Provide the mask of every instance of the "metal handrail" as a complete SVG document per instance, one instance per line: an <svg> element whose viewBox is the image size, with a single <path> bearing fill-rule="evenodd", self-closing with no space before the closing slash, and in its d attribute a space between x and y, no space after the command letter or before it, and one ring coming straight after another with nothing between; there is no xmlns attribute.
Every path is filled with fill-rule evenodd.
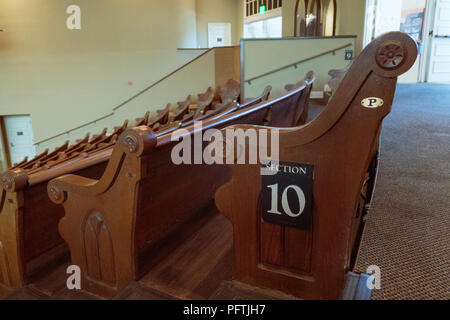
<svg viewBox="0 0 450 320"><path fill-rule="evenodd" d="M336 51L344 49L353 45L352 42L342 46L331 50L329 50L324 52L298 61L284 66L273 70L262 74L243 81L249 83L247 84L251 84L251 81L264 77L273 73L275 73L291 67L297 67L297 65L317 58L328 54L333 53L333 55Z"/></svg>
<svg viewBox="0 0 450 320"><path fill-rule="evenodd" d="M116 110L117 110L144 93L157 85L174 74L187 66L204 55L215 49L215 47L210 48L196 57L157 81L153 83L133 96L118 105L112 109L112 112L106 115L99 118L86 123L53 136L39 141L33 144L38 145L69 133L76 130L86 127L99 121L110 117L114 115Z"/></svg>

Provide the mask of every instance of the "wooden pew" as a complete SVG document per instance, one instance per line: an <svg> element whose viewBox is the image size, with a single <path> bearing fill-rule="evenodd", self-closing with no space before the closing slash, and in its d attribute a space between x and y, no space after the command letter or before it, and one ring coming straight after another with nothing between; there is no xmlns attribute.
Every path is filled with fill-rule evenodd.
<svg viewBox="0 0 450 320"><path fill-rule="evenodd" d="M298 113L292 116L293 121L292 126L296 126L305 124L307 119L308 113L309 100L315 78L313 71L309 71L306 75L303 81L305 83L308 85L307 89L309 93L302 96L301 101L299 101L300 104L305 106L303 110L298 109ZM289 84L284 87L288 91L292 90L293 87L300 85L300 83L295 84L297 85Z"/></svg>
<svg viewBox="0 0 450 320"><path fill-rule="evenodd" d="M216 119L245 108L251 107L268 99L272 88L271 86L267 86L263 91L259 97L252 99L241 105L237 103L233 102L228 104L216 104L212 110L208 110L203 114L200 113L196 118L188 121L176 123L172 123L165 126L159 129L158 133L165 134L176 130L181 128L185 128L193 125L195 121L202 121L206 119ZM305 89L306 91L310 90L309 86L313 84L311 81ZM307 106L302 109L306 110Z"/></svg>
<svg viewBox="0 0 450 320"><path fill-rule="evenodd" d="M234 233L234 266L236 280L256 287L274 289L305 299L338 299L344 286L345 276L350 270L350 254L355 244L354 228L360 218L361 193L366 193L365 185L383 118L390 113L396 87L397 77L410 69L417 56L417 46L413 39L404 33L392 32L378 38L368 45L353 63L324 111L310 123L296 128L279 130L279 169L276 175L261 176L261 165L231 165L232 180L217 190L215 198L217 208L232 222ZM253 129L260 133L266 130L270 132L276 128L239 125L232 128ZM256 147L248 143L240 148Z"/></svg>
<svg viewBox="0 0 450 320"><path fill-rule="evenodd" d="M195 118L202 116L209 110L211 109L213 100L215 95L214 89L210 87L209 87L207 91L203 94L198 94L197 107L193 116L192 119Z"/></svg>
<svg viewBox="0 0 450 320"><path fill-rule="evenodd" d="M64 174L72 173L83 176L96 179L100 178L104 171L118 137L129 126L126 120L121 127L116 127L113 133L108 136L105 129L100 134L90 137L89 133L70 147L68 142L57 148L52 152L46 151L30 160L26 159L0 175L0 295L5 291L22 286L30 281L34 275L54 263L67 256L68 249L58 232L58 221L63 215L63 208L54 204L48 197L46 187L49 180ZM167 123L170 109L170 104L164 109L158 111L156 116L151 119L148 111L143 118L137 119L137 123L146 125L150 128L161 122ZM218 118L222 115L204 115L201 119ZM256 100L246 105L255 104L260 101ZM269 92L265 91L264 95L266 99ZM230 112L238 111L235 109Z"/></svg>
<svg viewBox="0 0 450 320"><path fill-rule="evenodd" d="M220 98L222 104L228 104L234 102L240 102L240 83L232 79L230 79L223 85L219 86L217 92Z"/></svg>
<svg viewBox="0 0 450 320"><path fill-rule="evenodd" d="M212 204L215 190L230 178L227 166L217 165L206 165L174 164L171 159L172 148L179 142L171 141L171 132L158 136L145 125L125 131L120 137L103 176L99 179L91 179L74 175L65 175L52 180L48 185L48 195L55 203L63 205L66 213L58 225L61 235L69 245L73 264L80 266L82 273L82 289L106 297L115 296L132 281L140 278L152 262L152 251L167 234L193 217L203 208ZM215 118L204 120L201 130L194 125L183 129L183 136L195 139L200 132L212 128L222 128L229 125L243 123L264 124L268 115L271 114L270 124L282 127L291 125L294 119L278 117L278 113L294 117L303 106L299 104L304 94L309 94L309 86L303 83L283 96Z"/></svg>

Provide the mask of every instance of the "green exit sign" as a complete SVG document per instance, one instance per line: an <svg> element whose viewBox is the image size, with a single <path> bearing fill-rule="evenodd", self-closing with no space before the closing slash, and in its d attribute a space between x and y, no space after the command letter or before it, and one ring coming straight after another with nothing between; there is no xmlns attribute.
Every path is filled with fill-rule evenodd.
<svg viewBox="0 0 450 320"><path fill-rule="evenodd" d="M266 6L265 5L261 5L260 7L259 5L259 14L264 14L266 11Z"/></svg>

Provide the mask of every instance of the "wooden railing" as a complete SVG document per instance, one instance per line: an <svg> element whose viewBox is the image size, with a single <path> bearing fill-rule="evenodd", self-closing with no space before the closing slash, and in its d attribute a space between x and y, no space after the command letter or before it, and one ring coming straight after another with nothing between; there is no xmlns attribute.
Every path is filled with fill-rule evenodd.
<svg viewBox="0 0 450 320"><path fill-rule="evenodd" d="M349 47L353 46L352 42L342 46L331 50L326 51L316 55L306 58L290 64L281 67L270 71L259 75L248 79L243 82L245 82L249 83L247 84L251 84L251 81L258 79L277 72L287 69L292 67L297 68L297 65L301 64L305 62L310 61L323 56L330 54L335 54L335 52L346 48Z"/></svg>

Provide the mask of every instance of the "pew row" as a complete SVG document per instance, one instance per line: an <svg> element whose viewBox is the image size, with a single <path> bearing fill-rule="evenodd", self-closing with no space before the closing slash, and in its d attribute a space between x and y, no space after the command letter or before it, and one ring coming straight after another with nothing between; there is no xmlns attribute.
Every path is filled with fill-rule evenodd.
<svg viewBox="0 0 450 320"><path fill-rule="evenodd" d="M72 262L82 269L82 289L107 298L115 296L132 281L141 278L152 263L152 252L164 238L168 234L194 217L200 210L213 204L213 197L216 189L230 178L228 167L219 165L189 164L184 163L177 165L171 160L172 151L179 142L171 140L172 132L158 136L145 125L128 130L121 135L105 171L101 179L91 179L74 175L65 175L52 180L48 185L48 193L51 200L64 206L65 214L59 225L60 234L69 245ZM195 124L181 130L179 139L190 139L189 148L193 151L195 147L192 141L206 130L213 128L219 129L229 125L247 123L261 125L266 124L283 127L289 127L299 119L304 109L303 103L309 100L303 95L309 95L312 83L303 83L281 97L262 102L219 117L204 120L200 129ZM200 138L201 149L208 144ZM194 152L189 159L194 160Z"/></svg>
<svg viewBox="0 0 450 320"><path fill-rule="evenodd" d="M232 176L230 181L218 189L215 196L216 207L232 222L234 233L234 260L235 280L257 287L276 290L306 299L338 299L344 287L346 274L351 271L351 253L355 245L354 228L360 222L361 204L361 194L367 194L368 174L372 169L374 152L383 120L391 110L398 76L409 70L418 55L415 41L404 33L393 32L381 36L368 45L353 63L326 107L318 117L306 125L288 129L242 125L233 126L232 129L255 130L260 134L279 130L279 164L266 165L275 175L261 175L261 165L241 164L231 164ZM247 142L239 148L247 151L259 147ZM259 159L261 163L271 159Z"/></svg>
<svg viewBox="0 0 450 320"><path fill-rule="evenodd" d="M30 281L34 275L60 261L68 258L68 248L58 231L58 223L64 213L62 207L56 205L48 198L46 186L49 180L64 174L71 173L90 178L99 179L102 175L120 134L124 132L129 124L126 120L122 126L116 128L109 136L104 129L100 134L91 136L88 134L69 147L69 141L51 152L46 151L30 160L26 159L0 175L1 186L0 193L0 294L22 286ZM259 97L242 105L232 103L221 109L209 107L213 103L214 93L211 87L205 93L199 95L198 104L203 108L212 108L208 111L199 113L191 121L170 123L170 103L164 110L159 110L152 119L148 111L143 118L136 119L136 123L150 128L172 126L172 130L189 125L197 118L203 120L210 118L214 119L252 106L268 99L271 88L267 87ZM178 111L190 113L182 110L187 110L191 101L189 96L184 102L178 103ZM167 132L162 131L155 134L161 135Z"/></svg>

